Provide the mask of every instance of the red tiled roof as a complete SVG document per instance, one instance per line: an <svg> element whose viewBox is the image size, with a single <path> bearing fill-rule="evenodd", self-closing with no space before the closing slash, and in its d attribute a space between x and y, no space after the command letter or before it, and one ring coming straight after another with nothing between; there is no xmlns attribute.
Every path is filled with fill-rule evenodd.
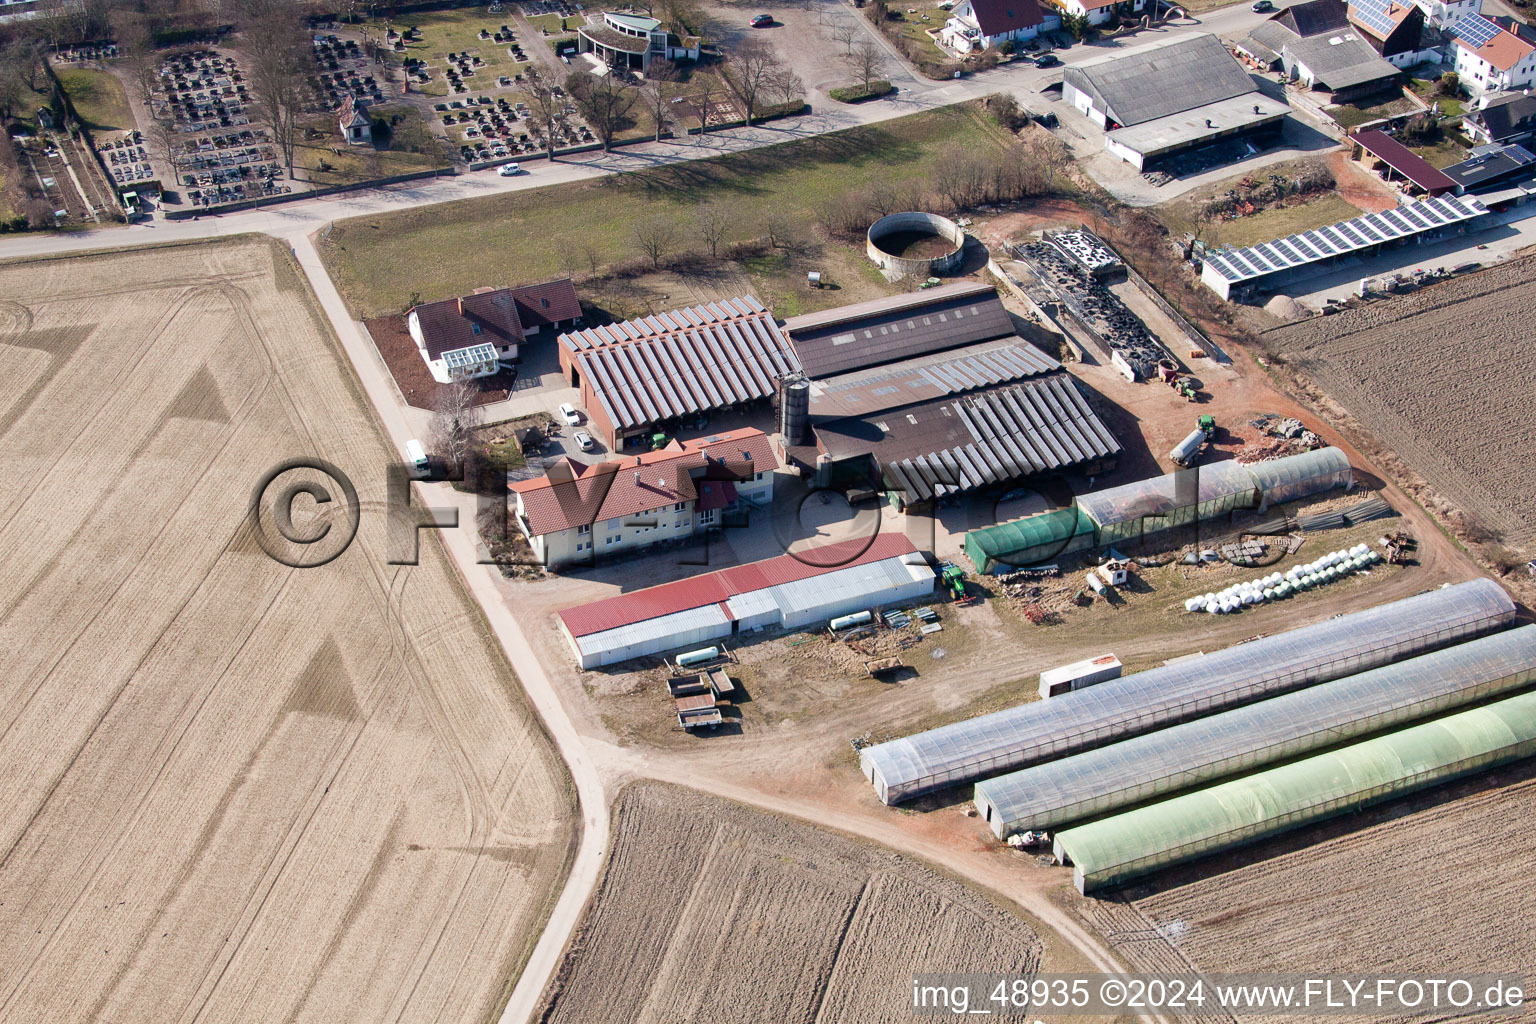
<svg viewBox="0 0 1536 1024"><path fill-rule="evenodd" d="M1426 191L1436 192L1455 188L1456 183L1441 171L1388 135L1380 131L1364 131L1351 136L1351 141L1385 162L1392 168Z"/></svg>
<svg viewBox="0 0 1536 1024"><path fill-rule="evenodd" d="M566 609L558 614L570 635L580 637L666 615L727 601L730 597L887 559L916 551L910 540L901 534L881 533L872 539L858 538L729 568Z"/></svg>
<svg viewBox="0 0 1536 1024"><path fill-rule="evenodd" d="M535 326L543 326L574 319L582 315L579 301L571 279L564 278L510 289L522 325L525 330Z"/></svg>
<svg viewBox="0 0 1536 1024"><path fill-rule="evenodd" d="M1013 31L1034 27L1043 24L1044 18L1036 0L970 0L977 25L985 36L1003 35Z"/></svg>
<svg viewBox="0 0 1536 1024"><path fill-rule="evenodd" d="M1508 71L1533 51L1536 46L1504 28L1481 46L1474 47L1459 36L1454 37L1456 44L1481 58L1501 71Z"/></svg>
<svg viewBox="0 0 1536 1024"><path fill-rule="evenodd" d="M666 448L588 466L565 459L556 464L546 476L509 484L509 490L522 496L523 512L535 536L662 508L699 497L692 473L699 469L726 478L731 474L777 470L779 462L769 438L759 429L743 429L685 442L673 441ZM724 502L709 507L724 507Z"/></svg>

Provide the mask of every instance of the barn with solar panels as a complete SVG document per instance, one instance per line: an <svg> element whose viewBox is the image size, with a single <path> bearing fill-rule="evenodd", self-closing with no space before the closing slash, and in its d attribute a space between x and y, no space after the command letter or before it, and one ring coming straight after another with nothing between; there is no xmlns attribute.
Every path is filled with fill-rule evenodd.
<svg viewBox="0 0 1536 1024"><path fill-rule="evenodd" d="M1476 198L1446 195L1420 202L1408 203L1381 213L1366 214L1331 226L1311 230L1266 243L1205 253L1200 279L1224 299L1238 299L1260 292L1274 291L1290 283L1333 270L1344 263L1370 257L1389 247L1482 229L1488 210Z"/></svg>

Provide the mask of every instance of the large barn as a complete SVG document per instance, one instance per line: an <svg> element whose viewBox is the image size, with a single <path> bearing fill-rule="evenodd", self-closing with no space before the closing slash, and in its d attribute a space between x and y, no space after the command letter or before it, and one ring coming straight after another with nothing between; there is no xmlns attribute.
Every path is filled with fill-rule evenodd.
<svg viewBox="0 0 1536 1024"><path fill-rule="evenodd" d="M1148 169L1161 159L1225 138L1277 136L1290 106L1265 94L1214 34L1192 33L1120 49L1065 68L1062 97L1082 114L1104 129L1106 150L1139 169Z"/></svg>
<svg viewBox="0 0 1536 1024"><path fill-rule="evenodd" d="M737 634L767 628L798 628L853 612L915 600L933 592L936 576L924 557L904 535L879 534L795 552L625 594L559 612L559 626L585 670L648 655L706 645Z"/></svg>

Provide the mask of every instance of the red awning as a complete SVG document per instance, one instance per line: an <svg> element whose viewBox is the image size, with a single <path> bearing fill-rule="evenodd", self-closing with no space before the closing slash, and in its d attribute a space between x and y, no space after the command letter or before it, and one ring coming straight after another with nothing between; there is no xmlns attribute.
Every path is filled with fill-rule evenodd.
<svg viewBox="0 0 1536 1024"><path fill-rule="evenodd" d="M735 484L729 481L706 481L698 481L699 498L696 507L698 511L708 511L723 508L735 501L738 496Z"/></svg>

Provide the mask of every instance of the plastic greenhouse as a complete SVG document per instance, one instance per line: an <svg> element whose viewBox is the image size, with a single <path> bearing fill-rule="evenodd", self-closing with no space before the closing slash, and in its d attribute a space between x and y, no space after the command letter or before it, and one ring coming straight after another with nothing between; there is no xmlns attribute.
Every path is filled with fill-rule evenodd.
<svg viewBox="0 0 1536 1024"><path fill-rule="evenodd" d="M967 532L964 543L966 554L979 571L986 573L998 571L1001 566L1025 566L1048 561L1060 556L1095 546L1095 526L1093 520L1074 506L1041 513L1018 520Z"/></svg>
<svg viewBox="0 0 1536 1024"><path fill-rule="evenodd" d="M1003 773L1304 686L1360 672L1506 626L1514 618L1515 605L1500 587L1488 579L1478 579L1310 625L1061 695L864 748L860 753L861 768L886 804L959 783Z"/></svg>
<svg viewBox="0 0 1536 1024"><path fill-rule="evenodd" d="M977 783L974 803L1000 839L1020 830L1051 829L1156 797L1427 717L1536 682L1536 625L1529 625L1358 674Z"/></svg>
<svg viewBox="0 0 1536 1024"><path fill-rule="evenodd" d="M1074 880L1081 893L1169 866L1276 834L1358 807L1531 755L1536 753L1536 693L1527 693L1325 753L1057 833L1055 853L1074 864Z"/></svg>
<svg viewBox="0 0 1536 1024"><path fill-rule="evenodd" d="M1263 494L1263 502L1265 506L1287 502L1335 488L1348 488L1353 483L1352 470L1346 455L1338 448L1326 447L1286 457L1252 464L1247 467Z"/></svg>
<svg viewBox="0 0 1536 1024"><path fill-rule="evenodd" d="M1238 510L1259 507L1261 495L1251 473L1241 464L1227 460L1082 495L1077 503L1098 525L1098 544L1110 544L1133 539L1200 520L1206 520Z"/></svg>

